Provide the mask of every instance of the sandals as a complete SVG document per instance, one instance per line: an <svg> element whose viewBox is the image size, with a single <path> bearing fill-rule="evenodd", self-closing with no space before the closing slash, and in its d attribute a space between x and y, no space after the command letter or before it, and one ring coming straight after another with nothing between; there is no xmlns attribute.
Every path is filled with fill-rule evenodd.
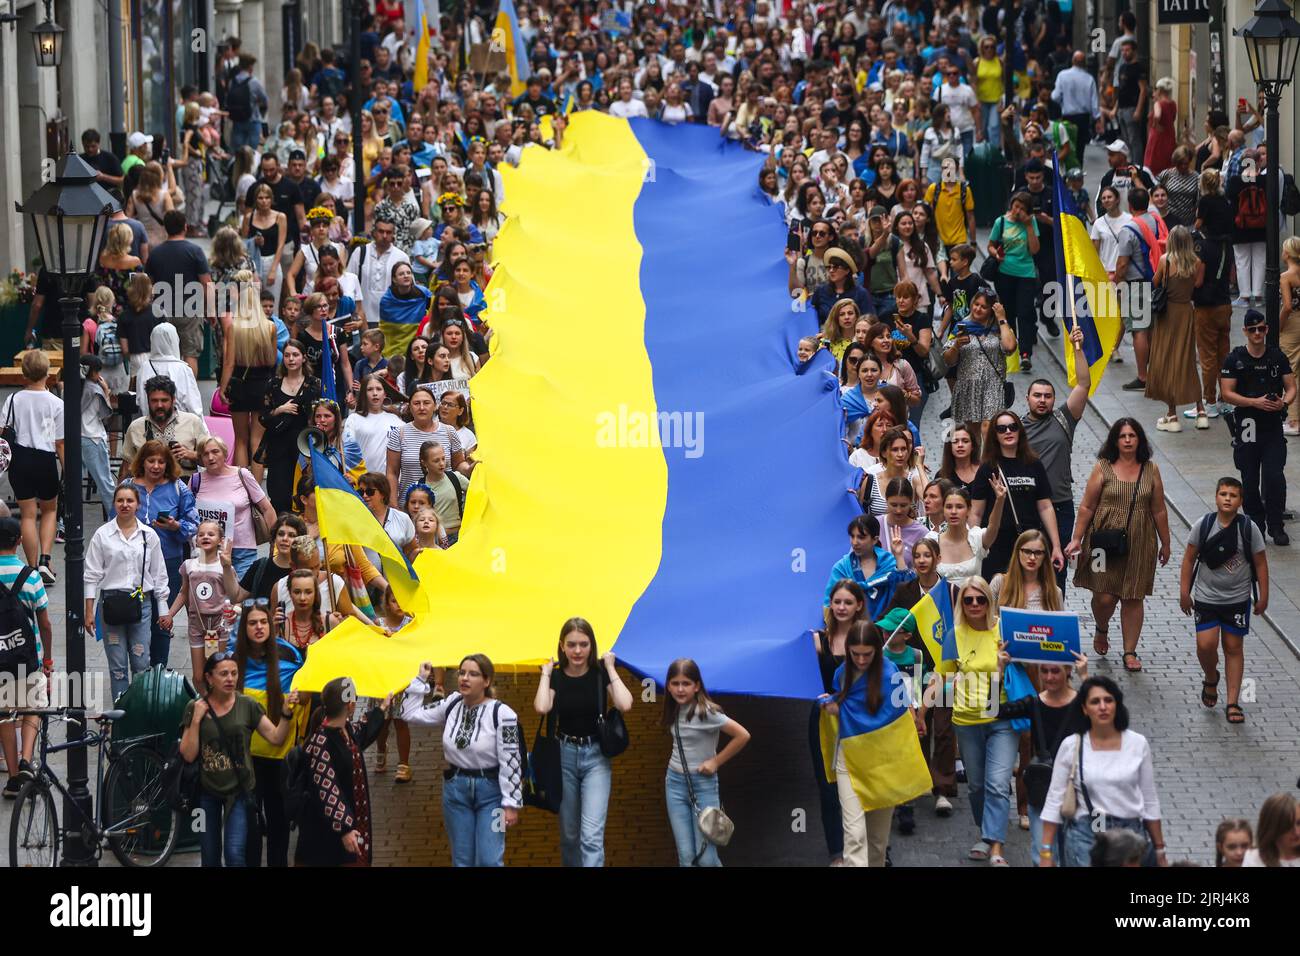
<svg viewBox="0 0 1300 956"><path fill-rule="evenodd" d="M377 771L385 771L387 764L387 752L382 750L377 752L375 765L374 769Z"/></svg>
<svg viewBox="0 0 1300 956"><path fill-rule="evenodd" d="M989 858L989 865L993 867L1010 867L1009 863L1005 857L999 854Z"/></svg>
<svg viewBox="0 0 1300 956"><path fill-rule="evenodd" d="M1108 631L1099 629L1095 632L1094 641L1094 651L1099 655L1103 657L1107 655L1109 650Z"/></svg>
<svg viewBox="0 0 1300 956"><path fill-rule="evenodd" d="M1213 681L1202 681L1203 688L1201 692L1201 703L1207 708L1213 709L1217 706L1218 698L1217 684L1221 675L1216 673Z"/></svg>
<svg viewBox="0 0 1300 956"><path fill-rule="evenodd" d="M975 861L982 862L989 859L989 854L988 845L981 841L972 847L968 854L968 859Z"/></svg>
<svg viewBox="0 0 1300 956"><path fill-rule="evenodd" d="M1245 716L1244 711L1239 704L1230 703L1225 706L1226 719L1229 724L1241 724L1245 722Z"/></svg>
<svg viewBox="0 0 1300 956"><path fill-rule="evenodd" d="M408 764L398 764L394 778L396 783L409 783L413 778L412 770Z"/></svg>
<svg viewBox="0 0 1300 956"><path fill-rule="evenodd" d="M1137 673L1142 671L1142 663L1135 651L1125 651L1122 656L1124 669L1131 673ZM1129 662L1131 657L1132 663Z"/></svg>

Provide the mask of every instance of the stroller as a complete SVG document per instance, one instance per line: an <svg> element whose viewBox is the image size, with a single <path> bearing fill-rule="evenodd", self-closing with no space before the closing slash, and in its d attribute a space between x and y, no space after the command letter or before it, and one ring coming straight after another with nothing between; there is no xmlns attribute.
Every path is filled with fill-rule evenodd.
<svg viewBox="0 0 1300 956"><path fill-rule="evenodd" d="M222 158L209 154L207 159L209 191L209 198L218 202L217 211L209 217L207 225L208 236L214 236L223 225L228 224L228 220L237 208L237 199L235 195L235 184L233 180L234 156ZM228 203L233 207L231 214L225 213L225 208Z"/></svg>

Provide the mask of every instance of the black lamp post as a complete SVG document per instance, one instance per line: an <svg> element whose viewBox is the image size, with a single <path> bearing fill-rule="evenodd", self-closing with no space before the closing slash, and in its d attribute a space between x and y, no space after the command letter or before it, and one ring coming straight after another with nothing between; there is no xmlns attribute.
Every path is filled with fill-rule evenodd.
<svg viewBox="0 0 1300 956"><path fill-rule="evenodd" d="M45 0L45 20L39 25L31 30L35 51L36 65L44 67L58 67L61 63L65 30L52 19L51 0Z"/></svg>
<svg viewBox="0 0 1300 956"><path fill-rule="evenodd" d="M62 313L64 406L71 411L65 416L64 480L67 674L74 676L70 715L77 721L68 725L68 741L80 739L84 734L87 676L83 622L84 604L84 550L82 504L79 490L82 471L80 409L82 385L80 374L80 293L97 265L111 215L117 211L118 203L96 180L96 171L71 151L57 165L54 181L45 183L15 210L26 216L34 231L43 268L59 282L62 293L59 303ZM68 751L69 798L91 819L91 795L88 789L88 756L85 747ZM94 865L94 850L83 842L80 826L70 826L64 836L64 865ZM65 823L77 818L66 805L63 816Z"/></svg>
<svg viewBox="0 0 1300 956"><path fill-rule="evenodd" d="M1253 78L1265 99L1267 159L1265 188L1267 201L1265 290L1264 295L1265 313L1268 324L1268 344L1277 346L1280 333L1280 161L1279 108L1282 91L1292 80L1300 47L1300 24L1294 18L1285 0L1259 0L1253 17L1233 33L1243 38Z"/></svg>
<svg viewBox="0 0 1300 956"><path fill-rule="evenodd" d="M368 8L366 0L352 0L350 8L351 19L350 48L352 135L355 186L352 233L355 237L365 233L365 209L366 183L364 175L364 146L362 136L362 117L364 97L361 81L361 45L362 19Z"/></svg>

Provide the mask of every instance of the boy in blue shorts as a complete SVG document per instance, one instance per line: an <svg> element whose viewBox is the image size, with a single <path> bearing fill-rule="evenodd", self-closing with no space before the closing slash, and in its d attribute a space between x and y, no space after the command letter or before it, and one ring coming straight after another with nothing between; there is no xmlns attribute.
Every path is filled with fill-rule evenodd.
<svg viewBox="0 0 1300 956"><path fill-rule="evenodd" d="M1223 645L1228 701L1225 708L1227 722L1241 724L1246 718L1239 701L1244 664L1243 644L1252 610L1261 614L1268 605L1269 581L1264 535L1241 511L1243 491L1241 482L1232 477L1220 478L1216 488L1216 512L1205 515L1190 531L1181 571L1180 604L1183 613L1194 615L1198 658L1205 674L1201 696L1202 705L1212 708L1218 704L1219 644Z"/></svg>

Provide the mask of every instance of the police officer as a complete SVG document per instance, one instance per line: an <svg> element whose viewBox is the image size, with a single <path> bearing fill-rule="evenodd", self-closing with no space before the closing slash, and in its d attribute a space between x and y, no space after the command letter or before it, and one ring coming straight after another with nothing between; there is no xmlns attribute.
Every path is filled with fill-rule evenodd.
<svg viewBox="0 0 1300 956"><path fill-rule="evenodd" d="M1286 490L1284 472L1287 450L1283 427L1285 410L1296 395L1296 377L1284 353L1276 346L1266 345L1267 325L1263 312L1253 309L1246 311L1243 322L1248 344L1233 349L1224 361L1220 376L1220 390L1223 400L1237 408L1228 418L1234 439L1234 462L1240 473L1244 489L1244 509L1249 517L1280 546L1287 546L1290 540L1283 527Z"/></svg>

